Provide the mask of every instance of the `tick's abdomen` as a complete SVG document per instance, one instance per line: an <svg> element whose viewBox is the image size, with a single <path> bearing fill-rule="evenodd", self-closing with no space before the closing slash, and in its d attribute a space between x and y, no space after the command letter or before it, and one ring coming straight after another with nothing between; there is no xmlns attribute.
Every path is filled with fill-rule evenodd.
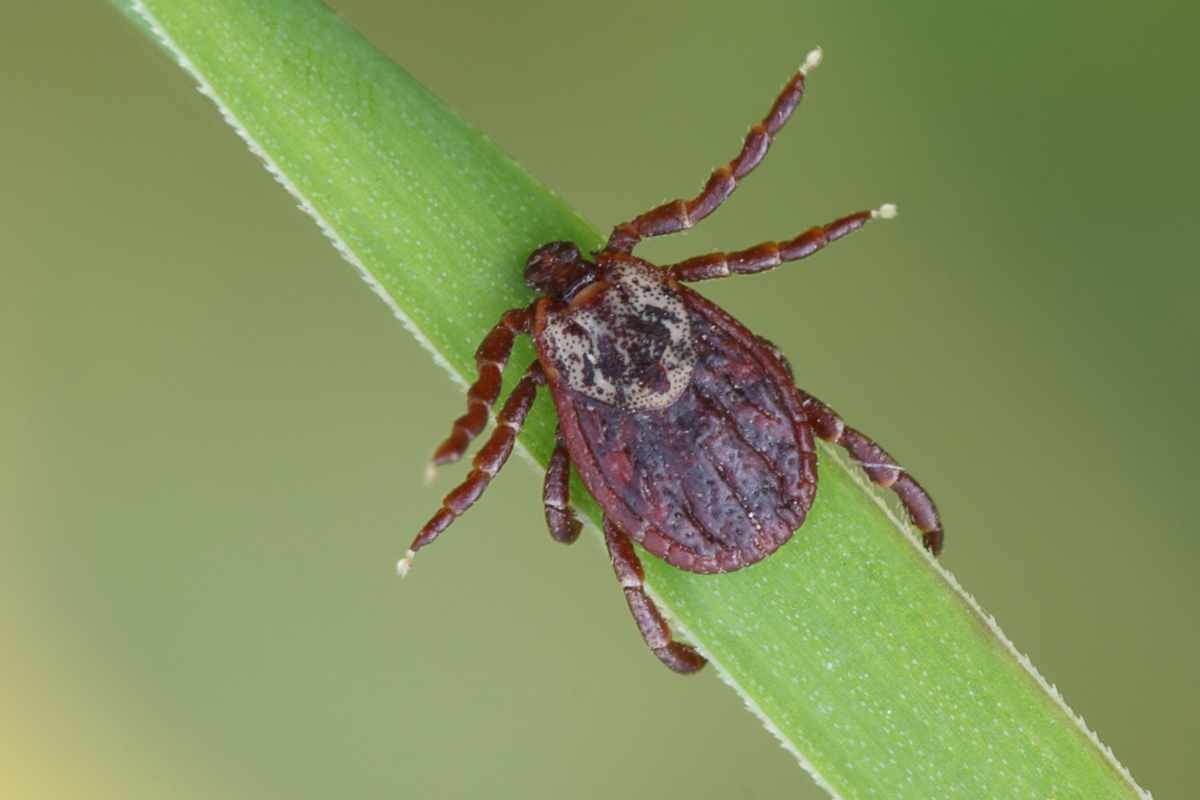
<svg viewBox="0 0 1200 800"><path fill-rule="evenodd" d="M688 289L679 288L681 305L687 311L693 361L688 383L668 407L638 411L601 401L563 384L554 388L563 433L581 477L609 514L650 551L676 565L697 572L729 571L758 561L778 548L802 523L813 496L816 478L811 433L784 367L737 322Z"/></svg>

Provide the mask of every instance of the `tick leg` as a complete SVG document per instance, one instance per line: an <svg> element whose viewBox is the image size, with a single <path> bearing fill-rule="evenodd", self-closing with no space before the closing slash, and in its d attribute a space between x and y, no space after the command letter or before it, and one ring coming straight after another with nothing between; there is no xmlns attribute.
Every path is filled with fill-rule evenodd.
<svg viewBox="0 0 1200 800"><path fill-rule="evenodd" d="M693 673L700 669L708 662L690 646L673 641L670 629L658 608L645 592L643 570L630 538L616 523L606 517L604 521L604 531L606 543L617 579L621 583L630 610L647 645L666 666L678 673Z"/></svg>
<svg viewBox="0 0 1200 800"><path fill-rule="evenodd" d="M836 220L828 224L811 228L795 238L784 242L766 242L744 250L731 253L717 252L688 259L666 267L672 277L680 281L691 282L724 277L734 274L750 274L772 269L786 262L802 259L815 253L831 243L861 228L869 221L876 218L889 219L896 215L895 205L888 204L874 210L858 212Z"/></svg>
<svg viewBox="0 0 1200 800"><path fill-rule="evenodd" d="M530 316L527 310L513 309L504 313L498 323L486 336L475 353L475 359L478 369L478 377L467 393L468 411L454 422L451 434L435 451L432 460L432 466L438 466L455 462L460 459L471 442L485 427L492 407L497 399L501 388L502 372L510 356L515 334L528 332Z"/></svg>
<svg viewBox="0 0 1200 800"><path fill-rule="evenodd" d="M487 442L474 457L473 467L465 481L444 497L441 509L431 518L415 537L406 556L397 566L402 575L406 573L416 551L429 544L456 519L476 502L511 454L516 438L536 397L538 387L546 381L540 363L535 361L528 368L508 398L498 416L496 428Z"/></svg>
<svg viewBox="0 0 1200 800"><path fill-rule="evenodd" d="M836 413L822 402L798 389L803 406L820 437L844 448L863 469L873 482L894 492L900 499L913 523L922 533L925 547L936 556L942 551L944 535L936 506L924 488L879 445L864 434L846 425Z"/></svg>
<svg viewBox="0 0 1200 800"><path fill-rule="evenodd" d="M543 500L546 520L552 538L564 544L574 543L580 535L581 525L569 505L569 487L570 465L569 455L560 430L556 434L556 446L551 456L546 472L543 490Z"/></svg>
<svg viewBox="0 0 1200 800"><path fill-rule="evenodd" d="M809 53L804 63L783 89L764 119L751 128L737 157L713 172L700 194L689 200L679 199L673 200L644 213L630 221L616 225L605 248L629 254L641 239L672 233L689 228L716 210L736 188L738 181L748 175L763 159L774 137L789 119L805 93L806 74L820 63L822 52L818 49Z"/></svg>

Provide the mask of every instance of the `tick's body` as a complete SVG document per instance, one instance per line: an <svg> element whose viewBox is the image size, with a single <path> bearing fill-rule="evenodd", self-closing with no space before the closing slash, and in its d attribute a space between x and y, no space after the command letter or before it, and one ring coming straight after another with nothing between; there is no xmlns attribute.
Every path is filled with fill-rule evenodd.
<svg viewBox="0 0 1200 800"><path fill-rule="evenodd" d="M572 462L604 512L604 533L616 573L646 643L665 664L680 673L698 670L705 662L692 648L672 641L669 628L643 588L642 571L632 541L679 568L697 573L722 573L751 565L776 551L803 524L818 485L813 435L844 447L873 481L896 492L933 553L941 549L942 531L934 504L918 483L872 440L847 425L827 406L794 386L790 367L776 348L681 283L765 270L809 255L876 218L893 216L895 207L855 213L781 243L767 243L736 253L713 253L661 268L631 255L639 240L688 228L716 209L764 156L773 138L803 97L806 72L820 62L816 50L787 85L764 120L753 127L738 158L716 170L696 199L671 201L617 227L594 262L583 259L574 244L559 241L539 248L528 258L525 281L541 295L527 308L506 312L475 353L480 375L468 394L468 410L433 456L435 465L456 461L487 423L516 334L532 335L538 354L497 416L498 428L476 456L468 479L444 499L442 507L418 534L400 568L406 573L415 551L430 543L475 501L507 459L540 385L550 387L559 417L558 442L547 469L543 500L551 536L569 544L581 529L569 507L568 480Z"/></svg>
<svg viewBox="0 0 1200 800"><path fill-rule="evenodd" d="M728 314L649 264L629 256L600 262L604 276L561 311L545 300L536 305L532 332L555 399L561 433L573 464L610 519L652 553L681 568L702 573L729 571L758 561L780 547L801 524L812 501L816 480L812 431L788 373L775 355ZM619 318L617 326L601 323L623 310L636 313L640 329ZM654 294L658 304L638 309L632 301L644 294ZM630 387L625 396L613 397L612 387Z"/></svg>

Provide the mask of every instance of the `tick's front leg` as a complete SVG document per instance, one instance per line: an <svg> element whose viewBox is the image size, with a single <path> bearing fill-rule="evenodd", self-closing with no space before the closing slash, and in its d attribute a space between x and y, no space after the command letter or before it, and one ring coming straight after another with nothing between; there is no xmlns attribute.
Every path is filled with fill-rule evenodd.
<svg viewBox="0 0 1200 800"><path fill-rule="evenodd" d="M605 248L628 254L644 238L673 233L690 228L716 210L734 191L739 181L751 173L763 159L774 138L790 117L804 96L807 74L821 62L822 52L818 49L809 53L804 62L780 93L764 119L752 126L738 155L730 162L717 168L710 176L701 192L693 198L672 200L648 211L628 222L616 225Z"/></svg>
<svg viewBox="0 0 1200 800"><path fill-rule="evenodd" d="M786 262L799 260L814 254L831 243L861 228L871 219L890 219L896 215L895 205L887 204L875 210L857 212L825 224L811 228L793 239L782 242L766 242L744 250L731 253L718 252L692 258L670 265L665 268L672 277L684 283L725 277L737 274L751 274L773 269Z"/></svg>
<svg viewBox="0 0 1200 800"><path fill-rule="evenodd" d="M644 590L644 573L630 537L614 522L606 517L604 521L605 539L616 576L623 588L629 608L647 645L663 664L678 673L692 673L701 669L707 662L697 651L686 645L673 641L670 629L658 608Z"/></svg>

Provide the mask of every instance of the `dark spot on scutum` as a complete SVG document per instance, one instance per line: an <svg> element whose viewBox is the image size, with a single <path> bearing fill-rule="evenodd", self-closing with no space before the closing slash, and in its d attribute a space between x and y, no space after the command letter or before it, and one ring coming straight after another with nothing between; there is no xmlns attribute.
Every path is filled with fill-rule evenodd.
<svg viewBox="0 0 1200 800"><path fill-rule="evenodd" d="M661 363L655 363L640 376L639 383L647 389L653 392L661 394L666 394L670 388L670 384L668 374L666 369Z"/></svg>
<svg viewBox="0 0 1200 800"><path fill-rule="evenodd" d="M595 385L595 366L590 359L581 356L577 356L581 361L582 378L581 379L584 386L591 387Z"/></svg>

